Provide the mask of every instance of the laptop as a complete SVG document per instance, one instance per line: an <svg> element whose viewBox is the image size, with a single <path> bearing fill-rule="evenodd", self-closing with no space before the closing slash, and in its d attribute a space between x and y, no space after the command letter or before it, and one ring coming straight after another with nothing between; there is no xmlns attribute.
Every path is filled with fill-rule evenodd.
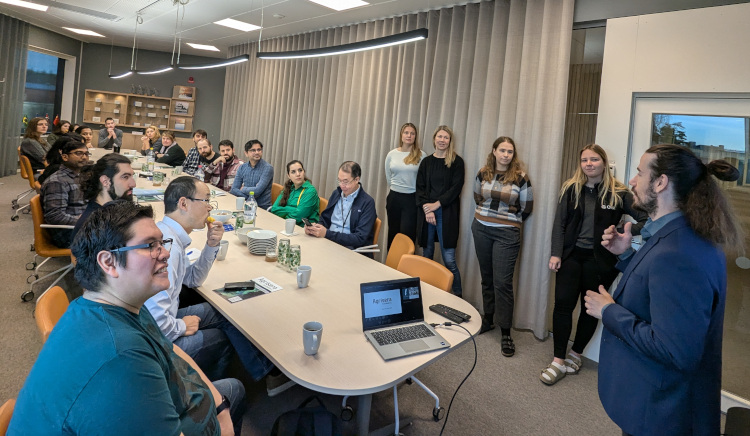
<svg viewBox="0 0 750 436"><path fill-rule="evenodd" d="M389 360L401 357L451 347L448 342L428 324L424 322L424 316L420 281L419 277L403 279L365 283L360 283L362 318L363 330L366 337L385 360Z"/></svg>

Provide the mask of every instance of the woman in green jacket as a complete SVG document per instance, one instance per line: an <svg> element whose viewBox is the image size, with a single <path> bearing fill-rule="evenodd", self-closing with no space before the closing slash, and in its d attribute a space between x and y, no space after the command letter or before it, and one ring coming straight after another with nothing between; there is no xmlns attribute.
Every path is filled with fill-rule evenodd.
<svg viewBox="0 0 750 436"><path fill-rule="evenodd" d="M287 172L289 179L284 185L284 188L269 211L282 218L295 218L297 225L303 226L302 218L306 218L311 222L316 224L319 220L319 197L315 188L310 181L306 177L304 168L302 164L299 160L293 160L286 165Z"/></svg>

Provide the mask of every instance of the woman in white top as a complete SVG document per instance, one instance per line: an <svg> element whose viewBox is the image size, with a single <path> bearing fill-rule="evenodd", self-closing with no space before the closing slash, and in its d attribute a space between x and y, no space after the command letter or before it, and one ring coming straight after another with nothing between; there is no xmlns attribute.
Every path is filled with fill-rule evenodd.
<svg viewBox="0 0 750 436"><path fill-rule="evenodd" d="M417 170L421 161L427 155L420 148L418 140L418 132L416 126L411 123L406 123L401 127L398 139L399 146L388 153L385 160L385 167L386 181L389 191L386 204L388 224L388 234L387 245L389 250L396 233L403 233L412 240L416 239L417 224L416 185Z"/></svg>

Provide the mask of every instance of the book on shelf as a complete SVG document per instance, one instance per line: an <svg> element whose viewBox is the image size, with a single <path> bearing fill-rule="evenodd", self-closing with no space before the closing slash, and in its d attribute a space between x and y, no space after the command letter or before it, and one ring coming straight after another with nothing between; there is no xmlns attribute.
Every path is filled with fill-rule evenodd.
<svg viewBox="0 0 750 436"><path fill-rule="evenodd" d="M177 114L187 115L189 112L190 107L190 103L185 101L175 101L175 108L174 112Z"/></svg>
<svg viewBox="0 0 750 436"><path fill-rule="evenodd" d="M183 86L178 86L177 98L184 99L188 99L192 100L194 96L195 87Z"/></svg>
<svg viewBox="0 0 750 436"><path fill-rule="evenodd" d="M186 119L184 118L174 118L174 129L177 130L185 130L186 126Z"/></svg>

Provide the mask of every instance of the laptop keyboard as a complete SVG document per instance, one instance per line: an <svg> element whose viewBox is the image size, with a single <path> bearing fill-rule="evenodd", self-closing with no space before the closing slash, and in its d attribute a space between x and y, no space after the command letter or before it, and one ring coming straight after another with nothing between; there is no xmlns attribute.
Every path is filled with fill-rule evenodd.
<svg viewBox="0 0 750 436"><path fill-rule="evenodd" d="M372 335L380 346L434 336L434 333L427 328L424 324L418 324L416 325L373 332Z"/></svg>

